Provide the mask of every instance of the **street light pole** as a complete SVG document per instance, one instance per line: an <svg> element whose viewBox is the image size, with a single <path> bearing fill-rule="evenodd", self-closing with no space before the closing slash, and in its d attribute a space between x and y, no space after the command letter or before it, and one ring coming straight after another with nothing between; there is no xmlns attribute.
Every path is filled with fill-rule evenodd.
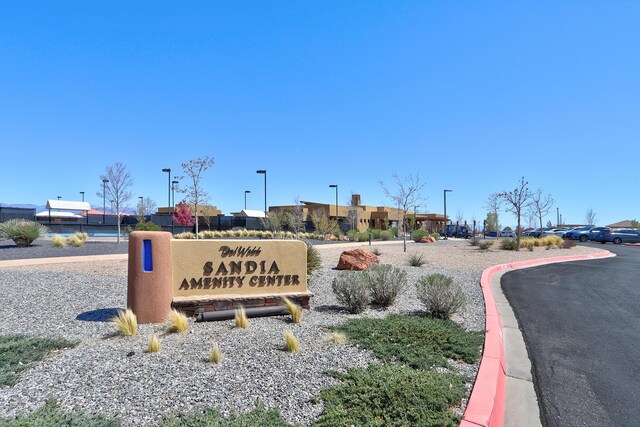
<svg viewBox="0 0 640 427"><path fill-rule="evenodd" d="M337 184L333 184L328 186L331 188L335 188L336 198L336 221L338 221L338 186Z"/></svg>
<svg viewBox="0 0 640 427"><path fill-rule="evenodd" d="M172 192L172 201L171 205L172 209L172 214L175 207L175 188L179 181L175 180L173 181L172 182L171 190Z"/></svg>
<svg viewBox="0 0 640 427"><path fill-rule="evenodd" d="M169 168L163 168L162 171L168 173L168 208L171 204L171 169Z"/></svg>
<svg viewBox="0 0 640 427"><path fill-rule="evenodd" d="M446 196L447 192L452 192L452 190L446 189L444 189L444 219L445 223L444 228L444 240L447 240L447 223L446 204Z"/></svg>
<svg viewBox="0 0 640 427"><path fill-rule="evenodd" d="M264 176L264 209L265 217L267 214L267 171L265 170L257 170L256 173L259 174L263 174Z"/></svg>
<svg viewBox="0 0 640 427"><path fill-rule="evenodd" d="M144 200L143 196L139 196L139 206L138 211L139 209L139 215L143 216L144 214L144 209L143 200Z"/></svg>
<svg viewBox="0 0 640 427"><path fill-rule="evenodd" d="M559 227L560 220L559 207L555 208L557 209L557 223L556 227Z"/></svg>
<svg viewBox="0 0 640 427"><path fill-rule="evenodd" d="M246 212L247 206L247 194L252 192L249 190L245 190L244 193L244 208Z"/></svg>
<svg viewBox="0 0 640 427"><path fill-rule="evenodd" d="M83 202L85 201L84 196L85 196L85 192L84 191L80 191L80 193L82 197L82 202Z"/></svg>
<svg viewBox="0 0 640 427"><path fill-rule="evenodd" d="M106 183L110 181L107 179L103 179L103 225L106 225Z"/></svg>

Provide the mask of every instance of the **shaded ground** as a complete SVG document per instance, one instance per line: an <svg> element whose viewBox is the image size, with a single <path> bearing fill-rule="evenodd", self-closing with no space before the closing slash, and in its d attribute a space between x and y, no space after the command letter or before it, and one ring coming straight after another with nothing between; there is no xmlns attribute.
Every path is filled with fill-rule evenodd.
<svg viewBox="0 0 640 427"><path fill-rule="evenodd" d="M17 247L12 240L0 240L0 260L28 259L33 258L65 257L72 256L100 255L115 254L126 254L128 250L128 241L122 241L119 243L103 241L87 241L83 247L78 248L69 246L62 248L57 248L53 246L49 240L39 239L34 242L30 247Z"/></svg>

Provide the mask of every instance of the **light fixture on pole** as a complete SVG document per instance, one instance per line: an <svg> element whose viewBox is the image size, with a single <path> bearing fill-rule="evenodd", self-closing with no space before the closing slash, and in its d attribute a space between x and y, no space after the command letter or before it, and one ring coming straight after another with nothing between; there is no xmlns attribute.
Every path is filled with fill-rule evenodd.
<svg viewBox="0 0 640 427"><path fill-rule="evenodd" d="M83 191L78 192L81 194L82 198L82 202L83 202L85 201L84 196L85 196L85 192Z"/></svg>
<svg viewBox="0 0 640 427"><path fill-rule="evenodd" d="M259 174L263 174L264 176L264 209L265 217L267 214L267 171L265 170L257 170L256 173Z"/></svg>
<svg viewBox="0 0 640 427"><path fill-rule="evenodd" d="M138 214L140 215L144 215L144 207L143 200L144 200L143 196L139 196L139 201Z"/></svg>
<svg viewBox="0 0 640 427"><path fill-rule="evenodd" d="M60 200L61 198L61 196L57 196L57 200Z"/></svg>
<svg viewBox="0 0 640 427"><path fill-rule="evenodd" d="M103 224L106 224L106 183L110 182L109 181L108 179L103 179Z"/></svg>
<svg viewBox="0 0 640 427"><path fill-rule="evenodd" d="M163 168L162 171L168 173L168 208L171 204L171 169L169 168Z"/></svg>
<svg viewBox="0 0 640 427"><path fill-rule="evenodd" d="M447 237L447 225L448 221L447 219L446 200L446 196L447 192L452 192L452 190L446 189L444 189L444 220L445 224L444 229L444 238L446 241Z"/></svg>
<svg viewBox="0 0 640 427"><path fill-rule="evenodd" d="M336 222L338 219L338 186L337 184L333 184L328 186L331 188L335 188L336 198Z"/></svg>
<svg viewBox="0 0 640 427"><path fill-rule="evenodd" d="M252 192L249 190L245 190L244 193L244 208L246 212L247 206L247 194Z"/></svg>

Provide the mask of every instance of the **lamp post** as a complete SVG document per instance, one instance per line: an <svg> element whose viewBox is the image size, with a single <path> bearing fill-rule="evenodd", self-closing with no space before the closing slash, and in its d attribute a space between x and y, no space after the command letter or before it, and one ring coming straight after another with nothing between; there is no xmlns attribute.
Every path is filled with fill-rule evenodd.
<svg viewBox="0 0 640 427"><path fill-rule="evenodd" d="M61 196L57 196L57 200L60 200L61 198Z"/></svg>
<svg viewBox="0 0 640 427"><path fill-rule="evenodd" d="M556 227L559 227L560 220L559 207L555 208L557 209L557 223Z"/></svg>
<svg viewBox="0 0 640 427"><path fill-rule="evenodd" d="M142 216L144 215L144 209L143 200L144 200L143 196L140 196L138 197L139 201L138 214Z"/></svg>
<svg viewBox="0 0 640 427"><path fill-rule="evenodd" d="M106 183L110 182L109 181L108 179L103 179L103 224L106 224Z"/></svg>
<svg viewBox="0 0 640 427"><path fill-rule="evenodd" d="M338 219L338 186L337 184L333 184L328 186L331 188L335 188L336 198L336 222Z"/></svg>
<svg viewBox="0 0 640 427"><path fill-rule="evenodd" d="M444 189L444 223L445 221L444 230L444 240L447 240L447 223L446 204L446 196L447 192L452 192L452 190L446 189Z"/></svg>
<svg viewBox="0 0 640 427"><path fill-rule="evenodd" d="M264 209L265 217L267 214L267 171L265 170L257 170L256 173L259 174L263 174L264 176Z"/></svg>
<svg viewBox="0 0 640 427"><path fill-rule="evenodd" d="M172 205L171 204L171 169L169 168L163 168L162 171L168 173L168 206Z"/></svg>
<svg viewBox="0 0 640 427"><path fill-rule="evenodd" d="M246 211L247 207L247 194L252 192L249 190L245 190L244 193L244 208Z"/></svg>
<svg viewBox="0 0 640 427"><path fill-rule="evenodd" d="M82 202L83 202L85 201L84 196L85 196L85 192L83 191L78 192L81 194L82 198Z"/></svg>

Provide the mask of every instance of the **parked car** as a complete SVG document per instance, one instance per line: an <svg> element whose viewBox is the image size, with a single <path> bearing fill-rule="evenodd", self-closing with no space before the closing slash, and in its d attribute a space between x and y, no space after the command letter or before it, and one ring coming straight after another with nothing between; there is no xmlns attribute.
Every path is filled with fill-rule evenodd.
<svg viewBox="0 0 640 427"><path fill-rule="evenodd" d="M564 236L565 239L579 240L580 242L584 242L589 240L589 232L596 227L590 225L589 226L579 227L567 232Z"/></svg>
<svg viewBox="0 0 640 427"><path fill-rule="evenodd" d="M540 236L541 237L545 237L551 235L556 235L561 237L565 236L563 235L570 229L564 228L552 228L554 229L547 230L542 232Z"/></svg>
<svg viewBox="0 0 640 427"><path fill-rule="evenodd" d="M448 237L458 237L466 239L472 237L472 232L468 226L462 225L457 226L454 224L450 224L446 226L446 230L444 234Z"/></svg>
<svg viewBox="0 0 640 427"><path fill-rule="evenodd" d="M588 240L593 241L597 238L596 237L600 232L604 231L608 231L611 229L607 227L595 227L591 229L588 234Z"/></svg>
<svg viewBox="0 0 640 427"><path fill-rule="evenodd" d="M529 232L528 236L536 237L537 238L541 237L541 234L546 231L551 230L552 230L552 228L546 227L544 228L538 228Z"/></svg>
<svg viewBox="0 0 640 427"><path fill-rule="evenodd" d="M608 242L611 242L615 244L628 243L640 243L640 230L624 229L619 230L607 230L602 231L596 236L595 240L599 242L604 244Z"/></svg>
<svg viewBox="0 0 640 427"><path fill-rule="evenodd" d="M515 236L515 232L511 230L504 230L499 232L499 236L502 237L509 237L514 238Z"/></svg>

